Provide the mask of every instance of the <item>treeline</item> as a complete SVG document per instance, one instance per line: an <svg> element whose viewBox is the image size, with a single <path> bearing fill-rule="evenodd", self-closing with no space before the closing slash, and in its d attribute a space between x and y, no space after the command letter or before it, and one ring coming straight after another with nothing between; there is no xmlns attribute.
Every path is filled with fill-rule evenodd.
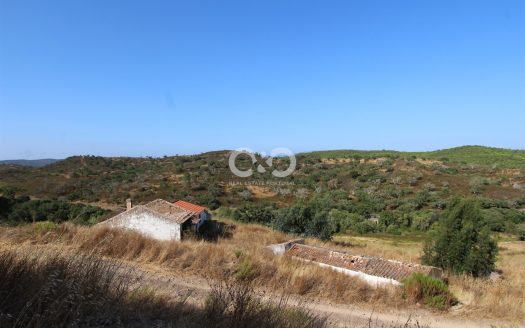
<svg viewBox="0 0 525 328"><path fill-rule="evenodd" d="M325 240L330 240L333 234L352 232L360 234L379 232L385 232L395 234L412 231L426 232L436 227L443 218L443 212L426 209L417 209L409 204L393 209L387 209L381 199L359 191L355 199L348 199L347 194L343 192L334 191L317 195L308 200L297 201L288 207L279 209L273 204L261 203L244 205L230 212L223 210L221 214L229 215L241 222L247 222L263 224L284 232L293 233ZM490 230L496 232L503 232L518 235L525 240L525 231L522 227L525 220L525 213L509 207L506 202L486 199L475 199L480 208L479 213L479 224L485 226ZM443 203L441 207L445 209L449 203Z"/></svg>
<svg viewBox="0 0 525 328"><path fill-rule="evenodd" d="M0 198L0 223L7 224L18 224L45 221L50 221L56 223L61 223L67 221L79 224L89 225L98 223L101 218L112 212L98 207L87 205L55 200L32 200L27 196L17 196L13 193L4 193Z"/></svg>

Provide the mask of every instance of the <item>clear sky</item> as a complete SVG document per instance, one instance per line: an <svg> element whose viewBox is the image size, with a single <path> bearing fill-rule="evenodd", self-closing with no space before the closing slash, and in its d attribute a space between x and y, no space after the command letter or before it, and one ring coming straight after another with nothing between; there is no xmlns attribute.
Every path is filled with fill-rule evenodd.
<svg viewBox="0 0 525 328"><path fill-rule="evenodd" d="M455 1L350 0L340 1L272 0L212 1L20 0L0 0L0 159L27 158L61 158L76 154L151 156L182 154L243 147L268 152L275 147L286 147L296 151L327 149L368 149L429 150L469 144L525 149L525 1Z"/></svg>

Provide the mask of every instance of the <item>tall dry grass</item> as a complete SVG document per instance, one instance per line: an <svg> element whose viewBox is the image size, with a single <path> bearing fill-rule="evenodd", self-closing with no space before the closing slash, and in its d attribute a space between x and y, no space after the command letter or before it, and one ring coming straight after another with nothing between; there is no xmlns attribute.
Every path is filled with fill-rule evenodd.
<svg viewBox="0 0 525 328"><path fill-rule="evenodd" d="M464 310L468 314L472 316L478 316L490 318L499 318L513 320L521 324L525 323L525 242L504 242L500 244L500 252L497 262L496 267L502 271L502 279L494 281L490 279L477 279L463 275L450 277L450 283L452 291L465 303Z"/></svg>
<svg viewBox="0 0 525 328"><path fill-rule="evenodd" d="M222 279L227 276L236 275L245 275L257 285L268 291L322 298L342 303L361 303L372 304L377 307L384 306L407 306L406 302L400 297L400 289L393 287L374 288L357 278L321 268L313 264L295 261L287 257L276 257L264 246L289 240L290 236L256 225L237 225L230 239L220 239L216 243L194 240L186 240L182 242L157 241L143 236L135 232L101 227L86 228L69 224L63 224L52 230L45 232L38 232L29 226L2 231L2 239L18 244L22 243L60 245L86 253L95 253L102 256L140 263L155 264L188 275L216 279Z"/></svg>
<svg viewBox="0 0 525 328"><path fill-rule="evenodd" d="M286 301L259 298L249 283L241 283L217 284L209 295L205 303L200 306L186 304L183 299L177 300L157 295L155 291L141 286L130 288L133 281L132 275L123 274L118 262L105 260L92 254L56 255L49 256L43 253L32 255L18 251L5 250L0 253L0 327L7 327L204 327L231 327L235 328L254 327L288 327L292 328L307 327L325 327L325 319L314 315L299 306L289 307Z"/></svg>
<svg viewBox="0 0 525 328"><path fill-rule="evenodd" d="M499 242L500 250L496 265L497 269L502 271L502 279L493 281L485 278L476 278L466 275L452 275L448 277L451 291L461 301L460 310L454 312L461 315L476 318L486 318L506 320L521 324L525 324L525 242L519 241ZM422 243L409 240L405 241L396 239L380 238L375 238L368 236L354 236L350 237L342 236L337 238L338 242L356 246L354 251L376 256L381 256L398 260L419 263L422 252Z"/></svg>
<svg viewBox="0 0 525 328"><path fill-rule="evenodd" d="M266 249L265 245L286 241L293 237L257 225L237 224L230 239L220 239L214 243L195 240L186 240L182 242L161 242L144 237L137 233L100 227L88 228L65 224L46 232L37 232L30 226L18 228L0 229L0 239L13 244L22 243L60 245L86 253L93 252L103 256L146 264L153 264L186 275L219 279L232 275L252 281L262 289L279 293L302 295L312 298L320 298L341 303L369 305L374 307L405 308L411 305L402 298L400 289L390 287L372 288L361 280L321 268L315 265L274 256ZM522 323L525 316L525 243L521 242L502 243L497 268L503 271L504 280L494 282L486 279L476 279L466 276L450 276L450 288L461 303L460 308L452 311L453 315L504 320ZM314 240L306 240L310 244L341 249L357 253L379 256L418 263L422 243L364 237L337 243L324 243Z"/></svg>
<svg viewBox="0 0 525 328"><path fill-rule="evenodd" d="M149 293L139 293L130 289L130 279L120 274L118 262L103 260L91 255L78 254L73 257L65 257L58 255L49 256L41 254L31 255L10 250L0 252L0 327L108 327L115 326L138 327L150 326L157 322L175 323L188 311L184 302L172 302Z"/></svg>

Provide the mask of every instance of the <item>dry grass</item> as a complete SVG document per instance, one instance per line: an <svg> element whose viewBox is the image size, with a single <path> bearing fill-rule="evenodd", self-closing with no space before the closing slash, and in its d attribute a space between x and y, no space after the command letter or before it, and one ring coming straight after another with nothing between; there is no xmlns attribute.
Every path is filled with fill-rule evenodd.
<svg viewBox="0 0 525 328"><path fill-rule="evenodd" d="M73 256L30 254L12 250L5 250L0 253L0 327L69 327L73 326L88 327L109 327L116 326L137 327L152 326L154 322L175 323L190 313L184 302L173 302L142 290L131 290L130 279L119 273L119 262L110 261L91 255L77 254Z"/></svg>
<svg viewBox="0 0 525 328"><path fill-rule="evenodd" d="M227 283L216 284L202 305L189 305L184 298L176 299L158 295L156 291L144 286L131 287L135 280L133 276L124 272L119 262L102 258L93 254L44 253L32 254L13 249L8 249L0 252L0 327L205 327L230 327L234 328L259 327L321 328L325 326L325 318L314 315L300 306L289 306L286 299L261 299L249 283L242 283L231 280Z"/></svg>
<svg viewBox="0 0 525 328"><path fill-rule="evenodd" d="M450 289L462 304L459 314L474 318L486 318L506 320L525 324L525 242L515 241L499 242L500 252L496 265L497 269L503 271L503 279L496 281L488 279L478 279L465 275L450 275L449 280ZM419 263L422 252L422 243L411 240L402 241L398 237L390 238L376 238L368 236L341 236L336 239L351 244L359 245L353 249L353 251L375 256L380 256L398 260Z"/></svg>
<svg viewBox="0 0 525 328"><path fill-rule="evenodd" d="M215 244L190 239L180 242L162 242L149 239L133 232L109 229L101 227L88 228L65 224L47 232L37 232L30 226L0 230L0 239L11 243L56 244L84 252L96 252L103 256L159 266L184 274L218 279L233 275L240 279L253 280L256 285L268 291L306 296L310 298L320 298L346 304L356 304L377 308L385 307L404 308L412 306L402 299L400 288L372 288L361 280L321 268L312 264L292 260L286 257L275 257L265 249L265 245L286 241L293 237L256 225L238 224L230 239L220 239ZM523 323L525 314L525 242L507 242L499 244L502 248L497 265L504 273L504 279L496 282L464 276L450 276L450 289L462 304L459 309L453 309L451 314L473 318L488 318ZM337 242L324 243L314 240L307 240L311 244L336 248L362 254L372 255L407 261L418 262L421 251L421 242L410 240L364 237L338 238L346 243Z"/></svg>
<svg viewBox="0 0 525 328"><path fill-rule="evenodd" d="M404 239L398 236L389 237L351 236L344 235L342 236L336 236L331 244L335 244L335 246L329 246L332 247L337 248L337 244L347 244L351 245L349 249L354 252L359 254L363 254L414 263L419 263L422 249L421 242L417 240Z"/></svg>
<svg viewBox="0 0 525 328"><path fill-rule="evenodd" d="M525 242L504 242L500 244L500 254L497 263L497 268L503 271L503 279L498 281L493 281L486 279L475 279L471 277L463 276L454 276L450 278L451 289L460 299L466 303L464 310L471 316L478 316L494 318L503 318L525 323Z"/></svg>
<svg viewBox="0 0 525 328"><path fill-rule="evenodd" d="M220 239L215 243L193 240L186 240L182 242L163 242L150 239L135 232L111 229L104 227L87 228L68 224L63 224L52 230L44 233L35 231L31 226L2 230L2 239L18 244L23 243L60 245L84 252L94 252L103 256L141 263L155 264L185 274L218 279L230 275L245 276L266 290L289 294L304 295L313 298L322 298L342 303L364 303L382 306L386 304L396 306L406 305L400 296L400 289L391 287L373 288L359 279L321 268L316 265L295 261L286 257L276 257L264 246L289 240L290 236L256 225L238 225L230 239Z"/></svg>

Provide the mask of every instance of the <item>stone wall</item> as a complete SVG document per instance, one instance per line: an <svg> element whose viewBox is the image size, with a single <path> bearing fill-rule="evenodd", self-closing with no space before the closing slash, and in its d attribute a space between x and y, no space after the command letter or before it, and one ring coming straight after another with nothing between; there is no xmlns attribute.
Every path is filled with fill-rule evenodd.
<svg viewBox="0 0 525 328"><path fill-rule="evenodd" d="M278 244L274 244L267 246L275 255L281 255L285 253L287 251L295 244L304 244L304 239L295 239L297 240L292 240L282 243Z"/></svg>
<svg viewBox="0 0 525 328"><path fill-rule="evenodd" d="M101 223L101 225L106 225L117 228L121 228L133 230L155 239L162 240L181 240L181 225L173 222L142 206L137 206L132 209Z"/></svg>

